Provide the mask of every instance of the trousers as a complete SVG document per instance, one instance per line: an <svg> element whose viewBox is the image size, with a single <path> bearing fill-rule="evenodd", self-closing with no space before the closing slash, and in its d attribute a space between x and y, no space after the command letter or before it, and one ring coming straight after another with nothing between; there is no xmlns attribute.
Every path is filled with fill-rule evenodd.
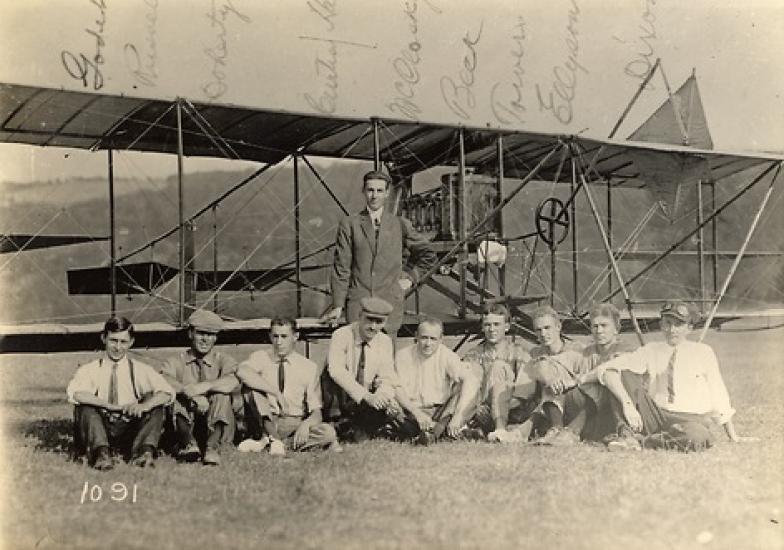
<svg viewBox="0 0 784 550"><path fill-rule="evenodd" d="M691 413L670 411L658 406L646 389L643 375L622 371L621 378L624 386L642 419L643 425L642 435L644 436L643 445L648 448L661 448L685 451L696 451L705 449L713 445L715 439L710 429L711 420L705 415ZM616 399L610 399L610 409L618 432L630 428L623 412L622 404Z"/></svg>
<svg viewBox="0 0 784 550"><path fill-rule="evenodd" d="M139 456L143 447L150 447L157 450L165 417L164 407L156 407L144 414L139 418L113 414L106 414L105 410L98 407L87 405L77 405L74 410L75 436L75 443L77 454L86 451L91 458L97 448L106 446L119 451L127 457Z"/></svg>

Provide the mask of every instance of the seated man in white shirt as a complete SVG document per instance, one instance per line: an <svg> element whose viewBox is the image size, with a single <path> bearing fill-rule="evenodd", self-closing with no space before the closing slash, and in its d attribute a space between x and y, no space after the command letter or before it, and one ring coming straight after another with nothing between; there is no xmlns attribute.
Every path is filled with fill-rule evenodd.
<svg viewBox="0 0 784 550"><path fill-rule="evenodd" d="M256 351L240 365L237 374L243 385L243 395L246 402L246 414L251 432L265 431L267 439L247 440L240 444L239 451L261 451L269 440L271 455L284 455L287 447L294 450L305 450L317 447L327 447L335 451L340 451L335 430L330 424L322 422L322 402L319 369L316 363L298 353L294 349L298 336L295 319L275 318L271 320L270 333L271 349Z"/></svg>
<svg viewBox="0 0 784 550"><path fill-rule="evenodd" d="M400 350L395 359L396 370L400 384L396 392L397 399L404 411L404 420L395 423L396 435L403 440L415 440L422 444L429 444L444 436L458 438L467 420L474 415L480 383L468 365L462 362L457 354L442 344L443 324L439 319L431 318L420 322L417 331L416 344Z"/></svg>
<svg viewBox="0 0 784 550"><path fill-rule="evenodd" d="M393 308L388 302L376 297L364 297L360 302L362 308L358 320L334 331L330 339L327 368L328 376L324 383L331 400L337 401L338 413L338 433L341 438L351 439L357 442L380 435L379 430L387 425L393 417L402 413L394 395L398 383L394 368L394 348L391 338L382 331Z"/></svg>
<svg viewBox="0 0 784 550"><path fill-rule="evenodd" d="M132 360L126 355L134 340L134 327L127 318L112 317L105 324L101 337L105 350L101 357L80 367L75 373L66 390L69 402L75 405L75 447L85 447L91 465L98 470L111 470L114 465L110 449L132 457L132 464L142 467L153 466L165 416L164 407L173 402L175 393L163 377L147 364Z"/></svg>
<svg viewBox="0 0 784 550"><path fill-rule="evenodd" d="M631 353L621 355L600 365L583 379L596 377L615 397L611 404L619 436L608 443L609 450L629 449L638 451L642 446L658 448L662 447L683 450L700 450L711 446L715 439L710 430L712 420L721 424L730 440L736 442L747 439L737 436L732 420L734 412L713 351L708 345L686 340L692 329L695 315L690 306L683 302L676 301L665 304L661 311L661 328L666 341L651 342ZM644 375L648 376L648 385L644 384Z"/></svg>

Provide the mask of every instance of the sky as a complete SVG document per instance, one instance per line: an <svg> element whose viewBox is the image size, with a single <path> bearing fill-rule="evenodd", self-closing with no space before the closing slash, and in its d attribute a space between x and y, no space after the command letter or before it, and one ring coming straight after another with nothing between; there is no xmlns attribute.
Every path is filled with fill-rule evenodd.
<svg viewBox="0 0 784 550"><path fill-rule="evenodd" d="M23 3L1 0L0 30L5 42L0 57L0 82L157 98L187 97L196 101L339 116L407 118L413 120L606 137L655 59L661 58L667 80L674 91L695 69L715 149L784 152L784 74L779 63L784 40L784 4L775 0L726 1L722 0L561 0L555 1L467 0L310 0L257 2L250 0L113 0L29 0ZM4 144L0 148L0 182L105 175L106 155L82 151ZM660 73L633 108L617 137L626 137L668 97ZM167 175L177 170L172 156L127 153L126 174ZM239 164L188 158L185 171L232 167Z"/></svg>

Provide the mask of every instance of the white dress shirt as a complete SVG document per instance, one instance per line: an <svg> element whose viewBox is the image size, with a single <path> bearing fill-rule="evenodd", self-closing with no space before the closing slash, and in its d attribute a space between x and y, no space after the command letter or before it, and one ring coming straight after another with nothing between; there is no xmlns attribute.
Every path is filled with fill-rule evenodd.
<svg viewBox="0 0 784 550"><path fill-rule="evenodd" d="M399 351L395 359L395 365L400 385L408 398L417 406L421 408L446 403L453 393L455 383L463 382L467 377L474 377L468 365L462 362L458 355L441 343L430 357L425 358L420 354L416 345L409 346Z"/></svg>
<svg viewBox="0 0 784 550"><path fill-rule="evenodd" d="M674 348L665 342L651 342L633 352L619 356L602 364L597 367L599 381L605 385L604 375L607 370L627 370L640 374L650 375L649 390L654 400L661 408L674 412L680 412L711 415L718 423L723 424L730 420L735 411L731 406L729 396L718 366L718 361L712 349L705 344L689 341L679 344L673 370L673 397L670 401L667 389L668 367ZM657 379L665 376L665 381Z"/></svg>
<svg viewBox="0 0 784 550"><path fill-rule="evenodd" d="M150 366L137 360L133 360L133 385L127 356L117 362L117 388L118 406L136 403L148 395L160 392L167 393L170 398L168 403L174 402L175 392L162 376ZM109 392L113 361L104 354L100 358L79 367L67 387L66 391L69 402L73 404L79 404L73 394L80 392L88 392L109 402Z"/></svg>

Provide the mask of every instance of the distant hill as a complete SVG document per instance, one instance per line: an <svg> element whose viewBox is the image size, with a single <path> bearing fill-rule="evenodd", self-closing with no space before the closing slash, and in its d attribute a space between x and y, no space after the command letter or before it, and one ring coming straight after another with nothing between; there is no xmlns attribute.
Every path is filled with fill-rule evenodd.
<svg viewBox="0 0 784 550"><path fill-rule="evenodd" d="M218 269L235 269L244 261L247 270L274 267L294 259L293 173L290 165L274 167L198 220L196 226L196 269L212 269L214 223L218 227ZM101 320L108 308L109 297L67 296L65 271L72 268L108 265L108 243L102 242L0 256L0 322L9 323L55 319L73 322ZM107 182L99 178L80 178L61 181L0 185L0 227L3 232L31 233L108 235ZM124 255L177 224L176 177L158 178L120 178L115 181L117 199L118 255ZM342 211L308 170L300 165L302 254L331 243ZM745 260L731 291L730 303L751 308L784 300L784 263L780 259ZM273 313L294 313L293 284L283 284L265 293L223 293L219 296L221 311L237 318L267 316ZM696 258L668 259L635 289L637 296L660 297L676 294L694 297L697 283ZM536 268L527 273L533 241L517 241L511 244L508 268L511 294L521 293L527 278L529 293L549 292L549 255L542 242L537 247ZM607 262L588 204L582 195L577 200L580 257L579 294L584 296ZM533 214L537 203L550 194L567 199L569 186L534 181L504 210L506 236L520 235L533 231ZM637 250L658 249L694 227L696 198L693 190L686 190L681 218L674 224L657 212L632 246ZM248 171L187 173L185 181L185 211L189 215L247 176ZM361 176L368 168L367 163L339 162L322 166L321 174L351 213L362 209ZM613 193L613 240L616 247L635 229L652 202L645 190L625 189ZM756 189L721 215L718 227L720 250L738 248L764 190ZM749 249L784 250L784 219L779 189ZM139 295L121 298L118 306L139 321L173 318L175 307L168 302ZM572 298L571 238L558 247L556 293L563 301ZM177 239L175 235L127 261L157 261L177 266ZM327 305L327 295L317 290L304 290L306 315L318 315ZM453 312L455 305L428 291L422 296L430 311ZM718 190L719 199L727 197L749 178L740 176L722 182ZM326 289L326 270L308 274L304 281L317 289ZM642 260L622 262L626 277L646 265ZM328 251L306 261L306 265L330 263L331 255ZM176 281L160 292L165 297L176 300ZM604 188L596 187L593 193L604 212ZM722 260L719 277L723 277L730 263ZM690 240L683 249L696 250L696 239ZM710 227L705 230L706 246L711 243ZM710 282L710 262L706 262L706 280ZM197 299L207 301L210 297L204 292Z"/></svg>

